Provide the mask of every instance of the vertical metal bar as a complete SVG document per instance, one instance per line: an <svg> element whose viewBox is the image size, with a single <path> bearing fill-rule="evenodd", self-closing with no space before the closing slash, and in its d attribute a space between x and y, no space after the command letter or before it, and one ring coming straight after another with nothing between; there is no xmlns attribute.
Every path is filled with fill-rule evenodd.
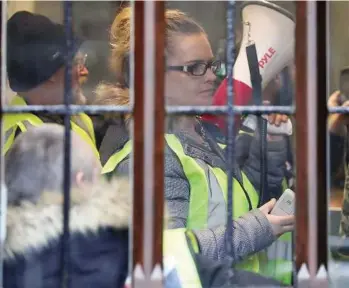
<svg viewBox="0 0 349 288"><path fill-rule="evenodd" d="M162 247L161 243L162 235L162 222L163 208L163 201L164 163L163 159L164 129L164 60L164 2L162 1L146 1L144 5L144 14L143 31L144 37L143 54L144 58L143 91L143 120L144 136L143 141L144 157L142 169L144 185L142 186L143 192L144 207L142 220L143 220L143 238L143 267L144 277L143 281L137 280L134 287L162 287ZM139 86L143 83L137 83Z"/></svg>
<svg viewBox="0 0 349 288"><path fill-rule="evenodd" d="M228 167L227 171L228 185L228 201L227 205L228 215L226 233L226 243L225 243L228 255L234 254L232 242L233 233L231 224L233 212L233 178L234 156L234 120L233 105L234 101L233 82L233 66L235 55L234 56L235 40L235 35L234 31L235 23L235 1L228 1L227 14L227 27L226 25L227 33L227 78L227 94L228 116L228 128L227 135L228 133L227 146L227 159Z"/></svg>
<svg viewBox="0 0 349 288"><path fill-rule="evenodd" d="M154 1L145 1L143 32L145 39L143 48L144 50L144 105L143 107L144 111L143 125L144 129L144 160L143 165L144 183L143 187L144 203L143 225L144 225L143 253L143 267L146 280L142 287L146 286L150 288L150 275L153 269L153 258L152 260L154 244L153 239L153 204L155 200L153 192L154 184L154 122L155 124L154 113L155 100L154 93L154 82L155 78L154 63L155 55L154 51L155 45L155 39L154 28L155 24L154 17Z"/></svg>
<svg viewBox="0 0 349 288"><path fill-rule="evenodd" d="M327 225L328 210L327 191L327 165L326 158L327 145L326 138L327 134L326 130L327 124L327 109L326 105L327 93L327 27L327 1L317 1L317 49L316 47L317 55L317 99L316 99L318 108L317 111L317 120L316 120L318 129L317 134L317 175L317 217L317 236L318 242L317 253L318 257L317 262L317 268L318 270L322 264L327 269L327 254L328 248L327 237L323 236L328 234Z"/></svg>
<svg viewBox="0 0 349 288"><path fill-rule="evenodd" d="M143 165L144 183L143 187L144 203L143 225L144 225L143 253L143 267L147 285L150 287L150 282L148 281L152 272L154 242L153 241L153 204L155 200L153 192L154 186L154 122L155 124L154 113L155 100L154 93L155 93L154 86L155 75L154 70L154 63L155 55L154 51L155 45L155 39L154 28L155 24L154 17L154 1L145 1L144 20L143 26L145 39L143 48L144 50L144 104L143 108L144 110L143 128L144 126L144 160Z"/></svg>
<svg viewBox="0 0 349 288"><path fill-rule="evenodd" d="M144 20L144 11L145 1L134 1L133 19L134 23L133 29L134 33L134 61L137 65L134 70L134 83L138 83L134 87L134 135L133 164L133 186L135 198L133 196L133 224L132 228L133 232L133 251L132 284L134 288L139 273L143 273L143 245L144 227L143 218L138 215L144 215L144 208L143 204L144 198L144 192L143 188L144 182L144 177L143 173L144 165L144 114L144 100L143 96L144 92L144 34L143 30Z"/></svg>
<svg viewBox="0 0 349 288"><path fill-rule="evenodd" d="M6 82L7 78L6 67L7 45L7 1L1 1L0 12L1 21L0 19L1 27L1 57L0 62L1 72L1 83L0 112L0 147L3 147L3 131L2 126L3 108L4 98L6 94ZM6 236L7 196L7 193L4 187L3 183L5 183L4 174L4 158L1 152L0 159L0 222L0 287L3 287L3 244L5 240Z"/></svg>
<svg viewBox="0 0 349 288"><path fill-rule="evenodd" d="M297 182L297 199L301 200L296 202L296 231L295 235L296 239L296 264L298 271L304 262L307 264L308 246L308 197L307 190L308 188L307 161L308 148L307 143L308 128L307 117L307 61L307 5L307 1L296 1L296 36L295 53L296 75L296 145L296 173L298 181Z"/></svg>
<svg viewBox="0 0 349 288"><path fill-rule="evenodd" d="M155 97L154 118L156 117L154 125L155 125L154 142L155 149L154 158L154 197L154 216L153 220L154 232L153 263L153 267L162 267L162 261L163 257L162 248L163 223L164 205L164 131L165 111L164 90L164 75L165 59L164 51L165 51L165 1L155 1L155 62L153 66L154 67L155 81Z"/></svg>
<svg viewBox="0 0 349 288"><path fill-rule="evenodd" d="M305 52L306 58L304 62L306 66L302 71L306 71L304 86L301 91L307 93L302 95L297 95L296 101L297 107L297 130L301 125L306 126L307 133L303 135L297 135L297 140L303 136L304 145L297 145L297 156L301 155L301 151L306 147L305 161L301 163L297 163L297 169L307 171L304 178L297 174L299 185L301 189L297 191L297 208L306 212L297 211L297 225L300 226L300 221L307 221L302 237L306 248L306 254L301 255L304 264L306 264L309 271L307 276L302 279L298 274L298 283L300 287L328 287L327 274L325 268L327 265L327 228L326 165L326 52L326 3L309 1L305 3L306 19L302 19L306 25L306 36L303 45L307 45L304 51L299 51L297 46L296 53L300 53ZM300 240L297 234L297 245ZM297 74L301 69L297 67ZM297 75L297 80L299 80L300 75ZM303 96L307 96L302 101ZM306 193L300 195L299 192ZM300 59L296 57L296 61Z"/></svg>
<svg viewBox="0 0 349 288"><path fill-rule="evenodd" d="M308 245L308 249L307 262L309 271L311 278L315 276L317 271L317 221L316 217L317 207L317 158L316 160L318 147L317 138L317 110L318 106L317 93L317 53L316 49L317 43L317 25L316 20L317 9L316 2L311 1L307 3L307 60L307 93L305 98L307 102L306 107L306 117L308 129L308 133L306 137L307 143L306 143L308 152L307 155L307 169L308 185L307 189L308 199Z"/></svg>
<svg viewBox="0 0 349 288"><path fill-rule="evenodd" d="M64 140L64 177L63 190L64 194L63 217L63 234L61 256L61 281L62 287L70 287L70 274L69 276L70 268L70 251L69 238L70 234L69 227L70 194L71 174L71 132L70 115L69 106L71 102L72 84L72 65L73 55L72 15L72 1L64 1L64 21L66 37L66 55L67 63L65 69L64 103L66 108L66 112L64 116L65 135Z"/></svg>
<svg viewBox="0 0 349 288"><path fill-rule="evenodd" d="M326 222L327 216L326 181L326 162L325 158L326 152L326 34L326 3L322 3L310 1L304 2L297 2L296 45L296 72L297 86L296 103L297 107L296 118L296 135L297 147L296 151L297 161L297 199L296 208L297 231L296 235L297 239L296 245L298 269L303 264L301 270L307 272L302 275L298 274L298 286L303 287L328 287L327 275L319 275L319 267L327 264L327 231Z"/></svg>

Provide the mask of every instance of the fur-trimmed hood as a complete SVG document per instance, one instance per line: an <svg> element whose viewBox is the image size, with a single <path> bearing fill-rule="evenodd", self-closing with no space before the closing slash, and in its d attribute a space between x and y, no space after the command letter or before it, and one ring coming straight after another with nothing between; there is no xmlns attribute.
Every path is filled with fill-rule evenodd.
<svg viewBox="0 0 349 288"><path fill-rule="evenodd" d="M118 105L122 106L131 104L130 103L129 94L129 90L125 88L118 84L104 83L100 83L96 88L94 92L96 97L95 101L94 102L95 105Z"/></svg>
<svg viewBox="0 0 349 288"><path fill-rule="evenodd" d="M105 83L101 82L103 83L98 84L94 92L95 96L94 105L109 105L128 106L131 104L129 92L129 89L125 88L118 84ZM115 113L104 113L104 119L113 119L121 117ZM124 115L127 126L128 126L130 120L132 115L128 113Z"/></svg>
<svg viewBox="0 0 349 288"><path fill-rule="evenodd" d="M44 192L36 204L28 202L23 202L18 206L8 206L7 211L7 230L6 239L4 245L4 256L6 260L12 258L16 255L24 255L27 251L43 249L53 241L58 240L63 230L63 215L62 211L63 197L62 193L52 192ZM90 187L83 189L71 189L71 196L70 221L70 234L77 233L85 234L90 233L97 233L100 228L106 228L125 229L129 226L129 222L131 213L131 193L127 179L116 179L109 183L104 181Z"/></svg>
<svg viewBox="0 0 349 288"><path fill-rule="evenodd" d="M118 150L122 148L125 143L129 140L130 130L130 122L132 115L130 114L121 115L116 113L104 113L102 123L108 123L103 134L103 138L99 147L100 159L103 166L113 154ZM114 105L125 106L130 105L129 90L117 84L105 83L100 83L94 92L96 96L93 105Z"/></svg>

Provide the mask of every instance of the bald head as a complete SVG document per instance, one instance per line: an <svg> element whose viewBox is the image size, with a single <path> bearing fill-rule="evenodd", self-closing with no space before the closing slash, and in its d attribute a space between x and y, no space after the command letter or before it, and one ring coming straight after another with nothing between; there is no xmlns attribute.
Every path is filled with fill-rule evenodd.
<svg viewBox="0 0 349 288"><path fill-rule="evenodd" d="M38 127L33 128L18 136L6 157L5 164L5 180L9 192L8 197L9 203L19 202L24 199L35 202L40 196L43 191L62 191L63 179L64 151L64 127L56 124L45 124ZM71 175L72 185L77 185L81 181L92 182L96 178L100 171L100 165L91 148L79 135L72 131L71 138Z"/></svg>

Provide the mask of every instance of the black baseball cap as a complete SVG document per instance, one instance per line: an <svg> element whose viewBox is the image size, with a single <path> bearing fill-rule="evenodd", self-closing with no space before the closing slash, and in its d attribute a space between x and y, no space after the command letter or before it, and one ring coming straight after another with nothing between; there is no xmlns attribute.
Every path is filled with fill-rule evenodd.
<svg viewBox="0 0 349 288"><path fill-rule="evenodd" d="M66 39L64 26L53 22L48 18L42 15L32 13L25 11L19 11L10 18L7 23L7 72L10 88L17 92L27 91L39 85L47 80L63 66L66 62ZM79 38L73 37L73 54L77 52L82 42Z"/></svg>

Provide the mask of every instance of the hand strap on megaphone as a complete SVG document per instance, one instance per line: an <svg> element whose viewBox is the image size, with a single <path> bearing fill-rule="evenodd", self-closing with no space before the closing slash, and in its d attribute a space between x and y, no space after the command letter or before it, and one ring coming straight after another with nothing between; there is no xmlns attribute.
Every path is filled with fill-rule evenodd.
<svg viewBox="0 0 349 288"><path fill-rule="evenodd" d="M260 194L258 207L267 202L269 197L266 197L268 186L268 180L267 175L268 171L267 160L267 121L260 115L258 115L258 124L260 131L260 158ZM246 46L246 51L249 68L252 87L252 92L254 105L262 105L262 78L259 71L259 65L257 53L255 43Z"/></svg>
<svg viewBox="0 0 349 288"><path fill-rule="evenodd" d="M254 105L261 105L262 103L262 78L259 71L259 65L257 53L255 44L254 43L247 46L246 47L246 51L248 62L250 72L250 76L252 85L253 92L252 93Z"/></svg>

